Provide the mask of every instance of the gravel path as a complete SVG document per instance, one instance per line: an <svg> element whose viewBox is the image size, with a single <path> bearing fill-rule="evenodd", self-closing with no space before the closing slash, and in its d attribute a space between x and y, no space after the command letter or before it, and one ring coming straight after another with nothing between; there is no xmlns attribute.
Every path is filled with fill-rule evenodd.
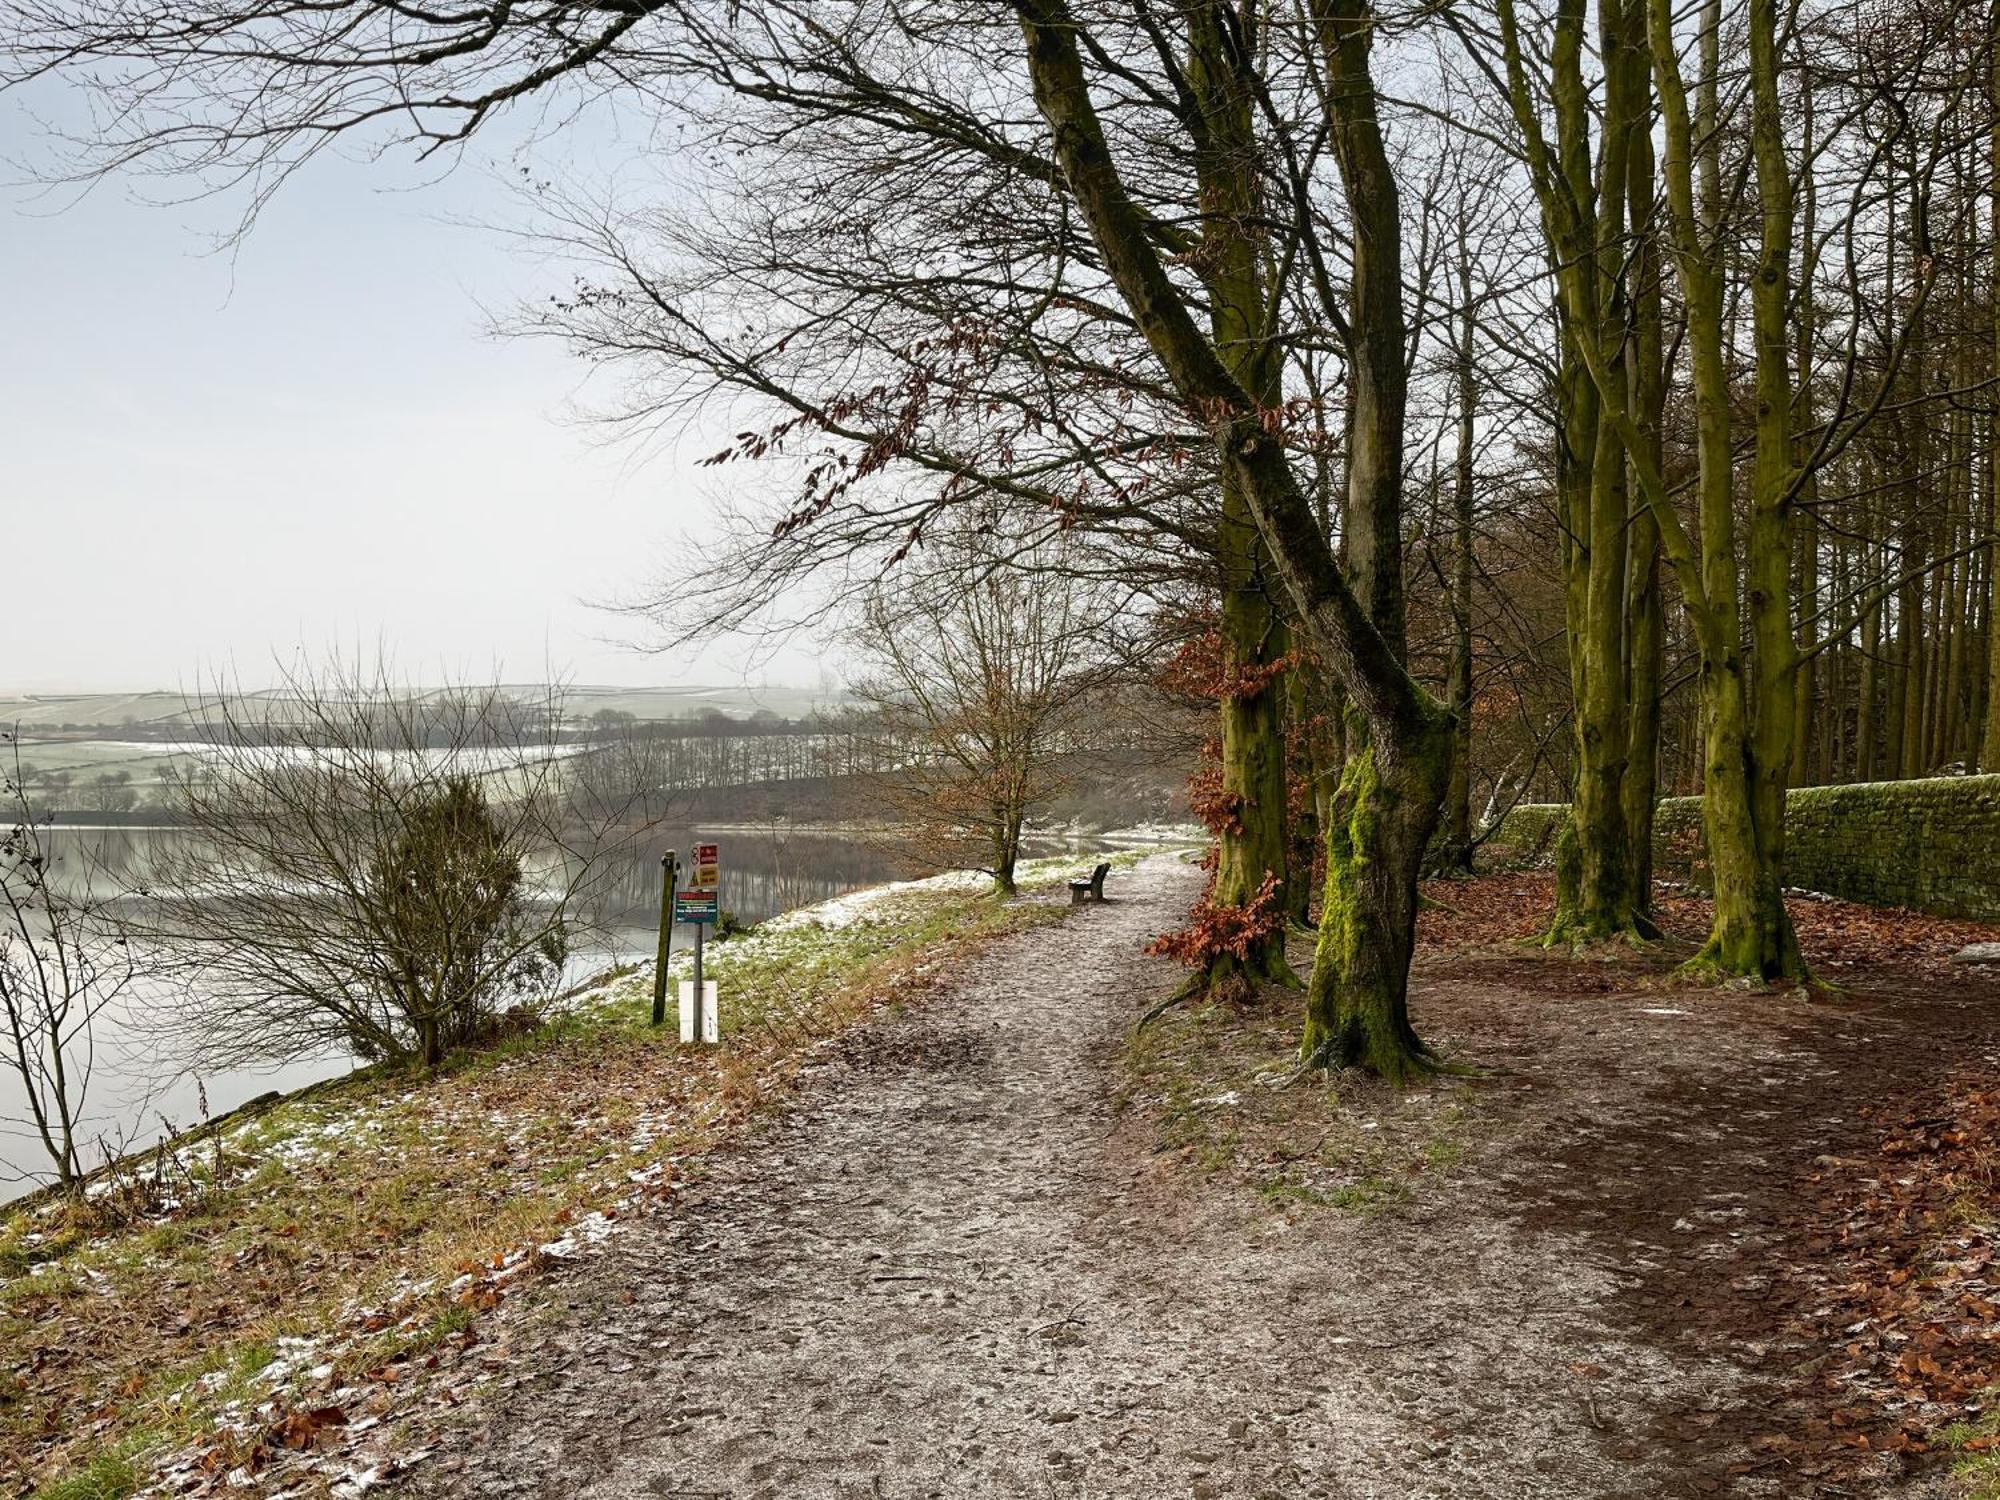
<svg viewBox="0 0 2000 1500"><path fill-rule="evenodd" d="M1736 1374L1725 1364L1686 1365L1600 1312L1622 1289L1616 1258L1581 1232L1523 1226L1518 1207L1465 1192L1379 1216L1324 1211L1291 1221L1252 1195L1222 1190L1191 1196L1113 1118L1114 1051L1136 1011L1176 978L1165 962L1139 956L1146 937L1180 920L1199 874L1162 856L1112 880L1113 903L987 949L935 1000L880 1024L814 1080L803 1105L660 1219L633 1224L579 1280L562 1317L536 1332L525 1377L490 1399L477 1434L426 1468L425 1488L458 1496L909 1497L1374 1497L1651 1496L1684 1492L1655 1445L1619 1441L1664 1404L1729 1400ZM1616 1371L1609 1387L1576 1373Z"/></svg>

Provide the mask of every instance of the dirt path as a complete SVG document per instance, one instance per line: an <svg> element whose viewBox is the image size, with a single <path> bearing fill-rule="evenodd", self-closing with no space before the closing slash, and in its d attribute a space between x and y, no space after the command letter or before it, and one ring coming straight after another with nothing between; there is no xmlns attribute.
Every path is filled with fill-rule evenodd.
<svg viewBox="0 0 2000 1500"><path fill-rule="evenodd" d="M1677 1334L1678 1313L1701 1299L1682 1269L1734 1249L1741 1190L1701 1174L1730 1154L1704 1145L1701 1069L1654 1071L1641 1057L1547 1108L1518 1112L1464 1172L1386 1213L1284 1213L1245 1189L1201 1189L1163 1164L1114 1110L1115 1052L1135 1011L1175 976L1140 952L1145 938L1182 917L1199 876L1158 857L1113 882L1114 903L988 949L936 1000L869 1030L863 1043L820 1071L803 1106L660 1219L636 1224L571 1285L564 1310L516 1336L512 1358L529 1369L484 1408L478 1433L426 1467L425 1488L458 1496L981 1497L1592 1497L1716 1493L1715 1465L1694 1465L1663 1422L1755 1406L1755 1352ZM1493 1054L1524 1099L1610 1044L1580 1025L1570 1054L1537 1056L1529 996L1472 1019L1465 985L1438 997L1443 1030ZM1713 1068L1806 1091L1824 1084L1819 1059L1780 1029L1722 1047ZM1624 1023L1669 1039L1684 1017L1646 1015L1642 999ZM1707 1250L1678 1225L1723 1225ZM1682 1438L1708 1448L1698 1416ZM1615 1181L1590 1180L1600 1156Z"/></svg>

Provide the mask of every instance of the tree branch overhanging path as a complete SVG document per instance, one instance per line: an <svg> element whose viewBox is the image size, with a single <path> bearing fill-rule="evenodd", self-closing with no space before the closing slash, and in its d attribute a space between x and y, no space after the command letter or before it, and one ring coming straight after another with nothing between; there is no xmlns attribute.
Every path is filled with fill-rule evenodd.
<svg viewBox="0 0 2000 1500"><path fill-rule="evenodd" d="M1202 463L1222 491L1218 542L1226 618L1250 623L1274 610L1343 684L1365 754L1350 757L1326 837L1373 850L1371 859L1329 858L1326 936L1316 957L1304 1054L1406 1077L1427 1061L1404 1007L1418 868L1445 787L1450 716L1406 670L1401 543L1405 343L1398 201L1369 77L1370 28L1360 9L1334 4L1288 28L1211 5L1162 27L1148 12L1111 18L1105 36L1061 7L1018 7L1020 65L996 79L1038 110L1044 128L1022 132L983 84L964 44L911 15L821 17L810 7L717 13L667 5L643 12L550 11L524 32L510 11L444 15L358 7L321 23L316 14L212 11L185 28L165 12L101 17L86 6L28 6L10 19L27 74L75 67L122 101L135 135L94 142L96 164L246 174L261 189L333 138L371 128L400 103L408 136L433 144L469 134L493 107L547 85L589 82L594 64L651 96L675 89L713 129L745 110L768 141L860 120L882 142L909 141L909 155L886 163L894 182L943 163L1047 191L1083 231L1050 290L1065 309L1122 304L1126 334L1163 374L1170 433L1192 420L1214 446ZM1279 372L1285 348L1304 336L1268 255L1318 268L1322 295L1308 317L1332 324L1346 346L1354 401L1342 503L1353 580L1334 558L1324 495L1315 506L1296 470ZM1355 226L1343 309L1322 274L1331 252L1294 162L1289 228L1271 235L1272 189L1259 165L1280 91L1284 110L1329 111L1322 125ZM922 369L905 382L904 416L838 479L808 479L805 502L776 528L780 540L817 526L858 481L920 450L933 382ZM1243 827L1224 830L1217 896L1240 902L1287 863L1265 829L1286 797L1282 781L1238 772ZM1098 89L1125 115L1120 93L1136 85L1136 117L1117 128L1169 129L1197 158L1191 183L1160 176L1140 199L1099 114ZM966 489L990 502L1049 496L1060 511L1090 479L1092 444L1070 446L1070 477L1028 489L994 482L989 450L969 465L943 454L947 500ZM1228 763L1277 766L1266 717L1224 735ZM1283 77L1264 77L1253 57L1266 47L1246 25L1286 48ZM1149 38L1166 90L1119 58ZM1256 662L1273 642L1269 623L1231 637ZM936 68L898 65L883 48L935 54ZM757 366L723 373L782 395ZM802 402L796 419L823 428L824 403ZM1143 512L1126 511L1113 530L1145 532ZM716 349L698 336L698 361L715 373ZM570 312L616 303L587 290ZM1095 282L1103 294L1079 303L1070 286ZM1318 67L1328 74L1324 93L1301 81ZM935 248L962 261L967 241ZM1162 249L1195 275L1170 273ZM1284 978L1281 957L1255 967Z"/></svg>

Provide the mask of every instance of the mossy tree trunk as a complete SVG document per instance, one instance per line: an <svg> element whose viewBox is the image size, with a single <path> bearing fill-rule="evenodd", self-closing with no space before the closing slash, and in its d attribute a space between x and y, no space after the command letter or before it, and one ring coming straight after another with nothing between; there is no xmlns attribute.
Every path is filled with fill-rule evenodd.
<svg viewBox="0 0 2000 1500"><path fill-rule="evenodd" d="M1657 637L1632 611L1656 606L1657 594L1634 584L1653 577L1645 536L1634 539L1627 456L1634 429L1611 414L1651 410L1655 386L1645 365L1645 316L1650 310L1657 335L1657 300L1642 308L1630 280L1637 257L1627 242L1628 201L1642 245L1649 232L1650 194L1634 196L1651 172L1643 19L1634 0L1599 0L1597 49L1605 75L1600 130L1584 71L1586 0L1561 0L1551 41L1548 86L1555 128L1553 142L1543 140L1539 96L1528 86L1512 7L1502 7L1503 40L1509 51L1510 103L1534 154L1532 178L1556 267L1560 351L1557 482L1574 722L1575 788L1569 820L1557 843L1557 901L1546 939L1554 945L1651 935L1643 916L1648 873L1632 807L1642 789L1626 786L1640 737L1656 733L1656 715L1635 716L1635 682L1658 652ZM1640 781L1650 806L1654 758L1642 753ZM1602 388L1616 381L1615 400Z"/></svg>
<svg viewBox="0 0 2000 1500"><path fill-rule="evenodd" d="M1403 1006L1414 923L1414 882L1422 844L1407 834L1434 825L1449 747L1450 714L1413 679L1405 666L1400 525L1404 373L1399 201L1382 140L1368 60L1371 16L1360 0L1312 0L1326 70L1329 135L1351 209L1353 261L1347 301L1350 406L1346 535L1351 582L1293 468L1278 411L1246 387L1163 264L1152 227L1125 187L1091 96L1074 19L1063 0L1016 0L1037 107L1050 129L1051 150L1113 284L1183 401L1209 426L1222 472L1242 488L1291 607L1293 626L1345 688L1379 765L1394 773L1355 783L1348 822L1390 827L1378 867L1342 875L1357 897L1351 928L1390 930L1364 949L1322 942L1316 966L1326 1036L1376 1036L1363 1061L1395 1079L1426 1065ZM1229 70L1249 97L1263 40L1254 34L1255 14L1211 4L1192 15L1209 67ZM1235 175L1246 202L1257 200L1267 153L1251 131L1256 115L1248 108L1220 115L1242 134L1218 139L1214 113L1204 110L1200 149ZM1406 770L1417 763L1432 768L1429 805L1422 810L1379 806L1382 798L1420 790ZM1225 207L1205 200L1204 217Z"/></svg>
<svg viewBox="0 0 2000 1500"><path fill-rule="evenodd" d="M1415 942L1417 883L1450 781L1455 749L1455 715L1418 688L1385 696L1356 681L1354 710L1346 717L1346 761L1326 817L1326 880L1301 1049L1304 1059L1326 1066L1359 1067L1398 1084L1429 1070L1433 1059L1408 1017L1408 978ZM1345 557L1356 601L1401 669L1407 636L1400 514L1407 390L1399 193L1384 144L1369 60L1374 18L1365 0L1312 0L1317 40L1329 83L1332 145L1354 227L1347 316L1350 332ZM1311 589L1299 587L1301 602L1310 605Z"/></svg>
<svg viewBox="0 0 2000 1500"><path fill-rule="evenodd" d="M1755 425L1748 527L1738 538L1730 379L1725 353L1725 294L1716 246L1721 232L1719 140L1714 124L1718 61L1714 36L1704 36L1697 93L1702 119L1690 117L1668 0L1649 0L1649 35L1666 128L1668 189L1676 264L1688 307L1688 342L1696 405L1699 550L1677 537L1680 569L1700 651L1704 744L1704 820L1716 888L1711 933L1693 966L1697 971L1767 980L1799 980L1805 973L1783 898L1784 804L1795 732L1797 648L1791 615L1791 505L1804 476L1795 469L1791 432L1793 367L1789 339L1793 202L1778 99L1777 20L1774 0L1750 0L1747 16L1751 139L1761 236L1751 290L1754 343ZM1672 530L1663 483L1654 475L1652 505L1664 535Z"/></svg>
<svg viewBox="0 0 2000 1500"><path fill-rule="evenodd" d="M1235 816L1219 833L1213 900L1220 905L1245 906L1273 874L1286 898L1291 837L1287 816L1287 752L1284 719L1286 671L1272 675L1272 665L1284 656L1285 631L1261 580L1264 553L1261 540L1237 496L1225 498L1223 558L1229 576L1221 603L1221 631L1228 648L1232 675L1243 685L1227 693L1220 704L1222 785ZM1254 982L1297 983L1284 954L1284 932L1281 926L1252 945L1242 960L1223 952L1212 961L1205 979L1212 985L1238 975Z"/></svg>
<svg viewBox="0 0 2000 1500"><path fill-rule="evenodd" d="M1221 586L1220 629L1228 655L1229 684L1221 702L1221 783L1235 815L1220 833L1213 899L1217 905L1246 907L1272 876L1278 881L1281 910L1289 907L1288 777L1284 717L1289 636L1269 589L1269 558L1239 475L1225 469L1216 547ZM1262 262L1266 242L1256 183L1243 172L1239 146L1251 138L1254 97L1246 79L1229 62L1229 40L1218 12L1195 14L1186 77L1207 124L1195 165L1210 216L1199 261L1208 298L1211 335L1228 371L1261 406L1276 407L1281 395L1279 352L1269 335L1269 297ZM1239 976L1255 982L1298 983L1285 957L1283 924L1254 941L1244 957L1219 952L1205 978L1211 985Z"/></svg>
<svg viewBox="0 0 2000 1500"><path fill-rule="evenodd" d="M1429 840L1436 828L1453 753L1450 715L1439 713L1417 734L1399 735L1393 746L1371 743L1369 726L1357 717L1349 723L1351 751L1330 807L1326 875L1313 970L1308 985L1302 1055L1315 1066L1362 1068L1392 1082L1407 1082L1432 1068L1433 1056L1412 1025L1408 1008L1408 976L1413 955L1418 881Z"/></svg>
<svg viewBox="0 0 2000 1500"><path fill-rule="evenodd" d="M1600 342L1577 341L1608 419L1617 432L1676 576L1700 656L1704 743L1704 808L1716 881L1716 909L1710 941L1695 964L1706 972L1788 979L1802 971L1782 900L1783 796L1791 760L1796 650L1790 615L1790 507L1803 476L1794 465L1791 446L1792 366L1786 323L1790 286L1791 182L1779 117L1775 0L1750 0L1747 16L1754 182L1763 230L1752 287L1756 421L1749 525L1738 531L1724 283L1727 261L1720 244L1720 132L1716 129L1719 4L1706 4L1692 108L1670 0L1644 0L1650 68L1663 122L1666 236L1682 295L1696 437L1695 533L1689 533L1634 412L1633 391ZM1554 161L1540 129L1513 0L1497 0L1510 97L1543 204L1562 205ZM1574 215L1545 214L1569 305L1582 302L1584 252Z"/></svg>
<svg viewBox="0 0 2000 1500"><path fill-rule="evenodd" d="M1731 856L1746 867L1727 889L1718 862L1715 920L1703 957L1728 974L1778 981L1802 980L1806 972L1783 896L1785 804L1798 729L1796 683L1799 659L1791 606L1794 496L1811 474L1796 471L1793 436L1794 370L1790 349L1794 188L1782 136L1776 0L1750 0L1748 15L1752 146L1761 234L1751 292L1755 361L1755 417L1751 497L1744 565L1750 645L1748 702L1737 707L1734 692L1710 695L1711 737L1742 715L1744 795L1750 823L1742 825L1732 776L1723 777L1713 806L1706 809L1713 852L1717 825L1727 818L1736 845ZM1727 747L1712 744L1708 770L1712 777Z"/></svg>
<svg viewBox="0 0 2000 1500"><path fill-rule="evenodd" d="M1704 663L1705 744L1703 819L1714 888L1714 914L1706 943L1688 968L1700 977L1746 977L1772 982L1802 980L1806 973L1782 892L1784 777L1788 756L1775 777L1760 761L1748 722L1748 691L1740 665L1711 682ZM1782 711L1788 719L1792 698L1787 690Z"/></svg>

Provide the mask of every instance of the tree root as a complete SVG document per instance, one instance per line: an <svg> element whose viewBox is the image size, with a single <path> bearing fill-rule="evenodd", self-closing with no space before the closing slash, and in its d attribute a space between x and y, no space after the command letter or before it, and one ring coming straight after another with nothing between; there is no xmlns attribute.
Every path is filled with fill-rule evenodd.
<svg viewBox="0 0 2000 1500"><path fill-rule="evenodd" d="M1334 1042L1330 1039L1321 1044L1313 1053L1303 1060L1292 1074L1271 1086L1276 1092L1291 1088L1314 1072L1329 1067L1334 1049Z"/></svg>
<svg viewBox="0 0 2000 1500"><path fill-rule="evenodd" d="M1169 1010L1208 990L1208 981L1205 974L1197 973L1190 976L1165 999L1152 1007L1141 1016L1134 1026L1135 1035Z"/></svg>

